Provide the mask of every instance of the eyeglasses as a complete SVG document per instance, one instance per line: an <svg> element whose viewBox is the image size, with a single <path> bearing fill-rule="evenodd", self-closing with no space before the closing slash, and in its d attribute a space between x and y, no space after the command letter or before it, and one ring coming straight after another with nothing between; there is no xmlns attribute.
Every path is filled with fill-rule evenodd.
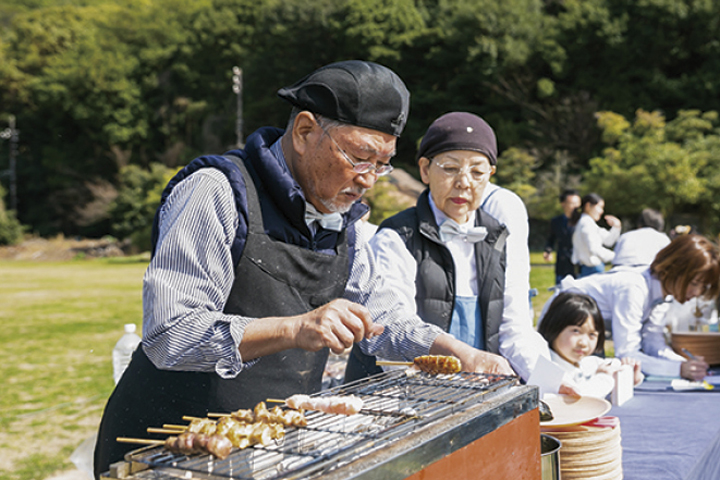
<svg viewBox="0 0 720 480"><path fill-rule="evenodd" d="M328 131L323 126L318 120L317 124L336 146L343 156L352 166L355 173L362 174L373 173L378 176L384 176L393 171L394 167L389 164L383 164L378 167L370 162L360 162L356 163L352 161L348 155L330 135Z"/></svg>
<svg viewBox="0 0 720 480"><path fill-rule="evenodd" d="M469 173L471 182L476 183L482 181L483 177L492 171L492 167L490 165L488 169L484 169L477 165L467 166L461 168L459 164L446 161L445 163L434 162L446 176L452 178L459 176L463 176Z"/></svg>

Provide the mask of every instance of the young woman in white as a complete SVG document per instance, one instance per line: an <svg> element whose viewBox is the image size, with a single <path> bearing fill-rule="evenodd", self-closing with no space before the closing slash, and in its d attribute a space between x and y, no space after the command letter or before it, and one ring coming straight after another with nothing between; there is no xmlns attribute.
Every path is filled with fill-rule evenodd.
<svg viewBox="0 0 720 480"><path fill-rule="evenodd" d="M580 266L579 278L605 271L605 264L614 261L614 251L609 249L619 238L621 231L621 222L617 217L610 215L604 215L605 220L611 228L607 229L601 227L596 223L603 217L605 203L602 197L594 192L582 197L581 206L573 214L569 223L574 229L572 240L573 245L572 262Z"/></svg>

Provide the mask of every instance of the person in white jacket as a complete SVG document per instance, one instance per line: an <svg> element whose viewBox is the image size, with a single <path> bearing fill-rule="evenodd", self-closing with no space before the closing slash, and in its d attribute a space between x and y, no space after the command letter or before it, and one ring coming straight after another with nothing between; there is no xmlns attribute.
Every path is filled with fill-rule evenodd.
<svg viewBox="0 0 720 480"><path fill-rule="evenodd" d="M583 196L580 208L574 212L570 222L575 228L573 236L573 249L572 260L574 264L580 265L580 272L578 278L580 278L597 273L602 273L605 269L605 264L614 261L614 252L609 249L617 240L621 232L621 221L613 215L604 215L607 224L612 228L608 229L600 227L597 223L603 216L605 203L603 198L594 192Z"/></svg>

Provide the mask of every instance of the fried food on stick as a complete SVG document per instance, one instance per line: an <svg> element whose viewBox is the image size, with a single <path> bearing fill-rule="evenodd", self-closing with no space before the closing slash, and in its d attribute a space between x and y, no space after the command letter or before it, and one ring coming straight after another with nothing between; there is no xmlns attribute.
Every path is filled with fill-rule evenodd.
<svg viewBox="0 0 720 480"><path fill-rule="evenodd" d="M461 361L457 357L440 355L427 355L416 357L413 362L387 361L377 360L376 365L399 366L413 366L421 371L434 375L441 374L450 374L459 373L462 369Z"/></svg>

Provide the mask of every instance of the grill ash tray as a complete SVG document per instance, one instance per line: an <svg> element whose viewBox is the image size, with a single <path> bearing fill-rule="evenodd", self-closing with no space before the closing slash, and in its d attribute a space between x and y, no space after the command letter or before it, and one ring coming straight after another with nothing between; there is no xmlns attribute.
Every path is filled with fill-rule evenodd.
<svg viewBox="0 0 720 480"><path fill-rule="evenodd" d="M140 463L159 470L141 472L143 478L196 478L217 479L224 478L262 480L304 478L320 470L331 469L375 451L420 427L498 395L517 384L517 377L484 374L462 373L450 375L409 374L400 370L394 370L318 393L316 396L337 395L354 395L363 398L364 406L360 413L350 416L325 414L320 412L306 412L307 427L286 429L285 437L264 447L258 445L242 450L234 449L228 458L220 461L209 455L187 455L169 453L161 446L146 447L130 452L125 457L126 461Z"/></svg>

